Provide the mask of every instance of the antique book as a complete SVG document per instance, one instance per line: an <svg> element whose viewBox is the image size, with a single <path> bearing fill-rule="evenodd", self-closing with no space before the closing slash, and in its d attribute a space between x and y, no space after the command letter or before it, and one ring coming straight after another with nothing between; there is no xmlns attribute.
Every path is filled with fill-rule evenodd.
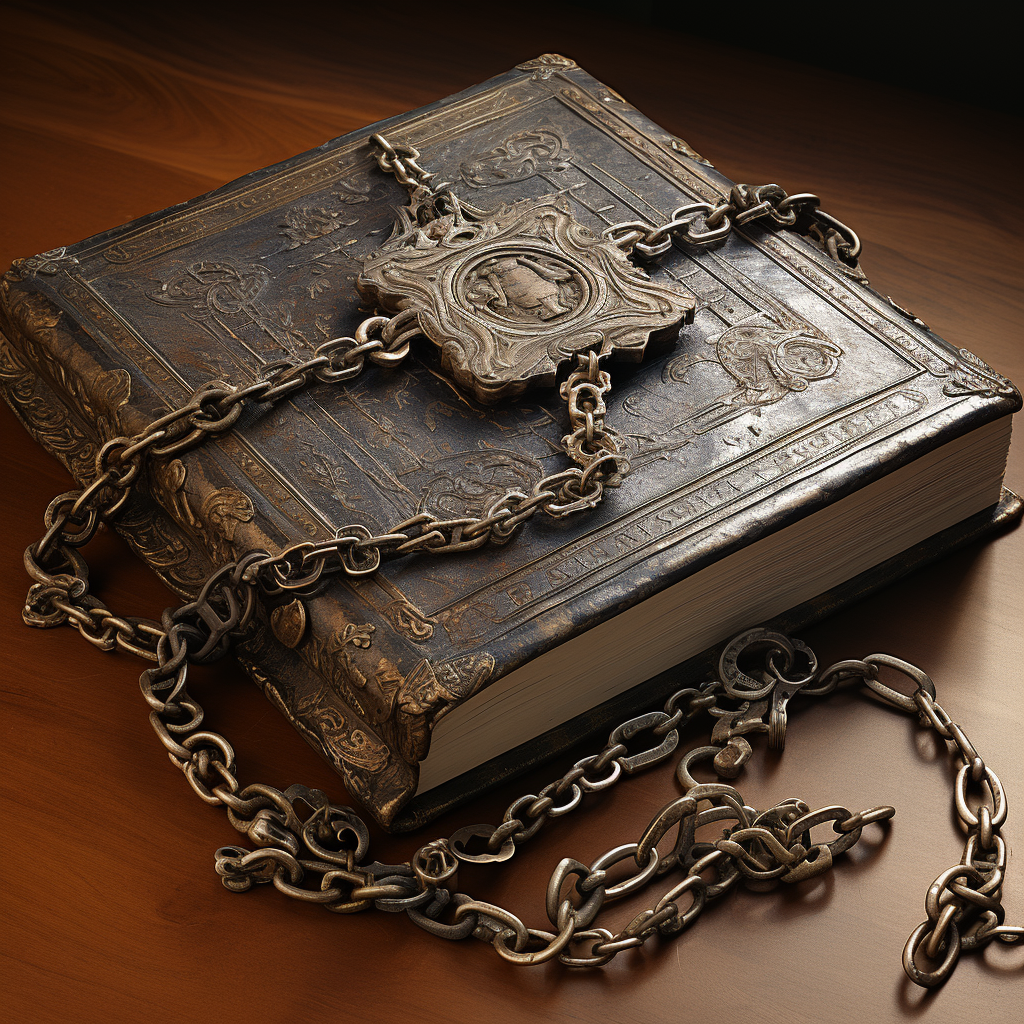
<svg viewBox="0 0 1024 1024"><path fill-rule="evenodd" d="M537 762L706 669L716 644L739 628L769 621L795 629L952 548L1020 518L1021 502L1000 487L1018 391L973 354L944 342L816 245L791 231L749 222L715 245L677 244L641 265L651 281L696 306L691 320L629 359L609 359L608 421L627 448L632 470L596 509L558 521L534 517L508 543L452 555L415 554L388 559L374 575L333 578L316 596L268 596L237 656L271 701L342 776L351 794L389 829L411 828L471 793ZM300 359L373 313L355 284L391 235L410 196L379 167L369 138L375 131L420 150L419 163L447 183L468 209L513 211L550 196L550 209L599 235L607 225L639 220L660 224L682 205L721 200L733 185L703 158L565 58L546 54L476 88L340 138L193 200L70 246L15 262L2 283L0 374L6 398L28 430L84 484L95 477L97 449L112 436L132 436L213 379L251 383L280 359ZM179 457L152 460L142 487L113 525L177 595L193 597L212 568L252 550L323 540L348 523L380 533L422 511L446 518L478 514L510 486L528 493L539 478L565 468L566 407L556 388L477 396L430 341L419 339L400 368L373 367L351 382L308 386L277 405L250 409L234 427ZM514 253L474 269L475 309L517 309L521 319L555 320L580 301L583 277Z"/></svg>

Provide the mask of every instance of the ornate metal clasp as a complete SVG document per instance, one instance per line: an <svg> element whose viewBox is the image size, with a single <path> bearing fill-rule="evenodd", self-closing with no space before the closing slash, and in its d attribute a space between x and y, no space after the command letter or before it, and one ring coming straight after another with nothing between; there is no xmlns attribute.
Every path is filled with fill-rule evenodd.
<svg viewBox="0 0 1024 1024"><path fill-rule="evenodd" d="M529 385L553 386L560 367L577 353L595 350L605 357L616 351L626 360L639 361L652 335L670 334L693 317L697 298L679 286L666 287L631 262L621 245L576 222L564 197L545 197L485 211L468 208L449 190L433 190L412 146L392 145L379 134L372 136L381 169L394 173L412 193L411 205L400 210L395 235L367 259L355 284L363 298L388 314L414 316L420 332L440 348L443 370L484 404L519 396Z"/></svg>

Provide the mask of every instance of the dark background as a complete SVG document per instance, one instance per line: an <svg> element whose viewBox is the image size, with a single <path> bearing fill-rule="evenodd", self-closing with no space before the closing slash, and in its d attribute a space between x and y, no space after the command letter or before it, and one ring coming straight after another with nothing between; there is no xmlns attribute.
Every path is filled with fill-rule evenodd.
<svg viewBox="0 0 1024 1024"><path fill-rule="evenodd" d="M555 7L572 7L629 24L670 31L720 43L1013 114L1020 115L1023 18L1020 3L984 3L944 5L917 2L861 3L769 3L738 0L725 4L694 4L679 0L556 0ZM680 74L686 74L686 46L680 49Z"/></svg>
<svg viewBox="0 0 1024 1024"><path fill-rule="evenodd" d="M581 36L620 39L619 61L644 68L664 48L644 42L676 40L678 60L673 69L683 78L691 74L695 55L733 47L733 61L747 53L819 68L848 77L852 103L861 82L874 82L1020 116L1024 4L976 2L943 9L940 4L916 2L756 2L752 0L694 3L683 0L537 0L415 3L399 0L378 3L311 0L293 6L282 0L184 0L164 5L134 0L108 0L92 9L102 19L130 28L146 23L163 26L170 46L212 17L219 25L237 25L240 39L257 26L284 40L302 38L313 52L331 51L341 64L367 42L361 30L370 21L376 22L375 43L383 69L392 61L389 39L422 39L424 60L464 66L480 54L503 46L502 35L556 38L568 57L579 58L564 41L566 27L576 25ZM41 3L12 3L12 7L74 11L84 7L78 0L45 0ZM764 97L751 95L750 102L763 104L768 114L800 118L799 106L782 111ZM452 45L447 52L437 42L451 25ZM477 44L467 46L466 21L473 26ZM722 77L731 75L728 62L721 63ZM222 41L230 52L231 33Z"/></svg>

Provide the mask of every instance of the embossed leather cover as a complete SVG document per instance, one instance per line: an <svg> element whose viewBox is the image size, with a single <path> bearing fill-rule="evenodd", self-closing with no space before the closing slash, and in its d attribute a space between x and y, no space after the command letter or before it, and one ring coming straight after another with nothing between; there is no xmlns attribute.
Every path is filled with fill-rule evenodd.
<svg viewBox="0 0 1024 1024"><path fill-rule="evenodd" d="M695 293L698 313L677 342L635 364L614 364L608 421L628 439L633 471L594 513L555 523L534 520L509 544L452 557L391 560L371 579L338 582L307 603L308 627L288 604L263 610L262 627L238 655L269 698L343 776L351 792L389 828L410 828L481 786L541 757L658 690L651 683L410 804L434 723L453 707L519 665L752 541L799 519L974 427L1020 408L1020 395L1001 375L912 322L798 236L748 226L715 250L674 249L649 266L654 280ZM97 446L110 436L134 434L212 378L248 382L275 359L308 355L321 340L351 331L365 315L353 284L367 257L388 238L406 192L376 167L367 139L374 130L419 147L423 162L470 204L486 208L561 192L576 219L594 229L635 218L662 219L683 203L722 197L732 184L689 148L566 59L548 55L456 96L346 136L179 206L50 253L18 261L3 279L0 371L7 399L32 434L83 483L93 478ZM184 457L151 467L148 486L117 523L130 545L178 595L192 595L212 566L258 546L273 550L359 522L379 533L423 508L447 517L480 510L489 497L563 467L564 408L555 391L536 391L492 407L476 404L444 375L437 351L425 342L398 371L371 369L347 386L316 385L273 410L249 413L237 428ZM979 516L784 617L795 627L1021 512L1009 496L997 511Z"/></svg>

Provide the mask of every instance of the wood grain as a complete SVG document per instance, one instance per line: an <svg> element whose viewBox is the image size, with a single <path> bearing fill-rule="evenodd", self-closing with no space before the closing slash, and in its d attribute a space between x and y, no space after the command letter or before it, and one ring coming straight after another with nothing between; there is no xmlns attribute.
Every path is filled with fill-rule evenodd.
<svg viewBox="0 0 1024 1024"><path fill-rule="evenodd" d="M1017 1019L1023 961L1019 950L995 949L963 960L950 984L928 996L905 981L898 959L932 879L959 856L961 841L950 813L951 776L946 758L909 720L848 694L797 713L784 759L755 758L740 786L755 806L795 793L813 804L897 805L892 831L816 885L730 896L673 943L622 956L602 972L511 968L478 943L441 943L402 918L373 913L340 918L262 890L242 896L226 893L212 871L212 851L235 836L218 813L201 804L160 754L146 720L132 659L93 651L69 630L37 632L21 626L21 550L37 537L45 503L71 483L2 409L4 493L0 523L0 637L3 643L4 1007L10 1021L377 1020L741 1021ZM546 51L566 52L739 181L777 180L792 191L813 190L863 234L866 268L876 285L1019 382L1024 381L1019 120L667 33L653 33L529 0L499 27L481 20L481 5L389 6L179 4L140 14L138 4L5 6L0 127L5 214L0 225L0 266L171 204L368 122L432 101ZM812 630L805 637L825 660L886 650L926 666L939 686L940 698L1002 778L1010 804L1008 918L1024 921L1020 747L1024 530L957 554ZM629 842L676 789L669 775L656 773L630 781L533 841L511 869L465 871L463 887L536 921L543 918L542 885L562 855L587 862L614 842ZM235 667L208 669L197 695L234 741L245 777L283 786L297 780L338 792L337 781ZM170 597L109 533L88 552L98 585L113 607L153 615ZM439 836L470 820L496 821L511 798L554 777L557 766L487 796L436 824ZM424 838L373 835L381 860L405 860ZM1024 490L1024 445L1012 448L1007 483ZM612 916L623 924L645 904L634 900Z"/></svg>

